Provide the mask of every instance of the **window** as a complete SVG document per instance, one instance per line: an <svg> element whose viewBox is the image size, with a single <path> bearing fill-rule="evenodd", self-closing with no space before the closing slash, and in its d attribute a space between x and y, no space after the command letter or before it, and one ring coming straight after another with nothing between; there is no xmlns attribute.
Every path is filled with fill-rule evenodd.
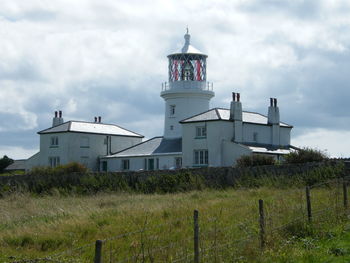
<svg viewBox="0 0 350 263"><path fill-rule="evenodd" d="M58 136L52 136L50 139L50 147L58 147Z"/></svg>
<svg viewBox="0 0 350 263"><path fill-rule="evenodd" d="M174 116L175 114L175 107L177 106L173 105L170 105L170 116Z"/></svg>
<svg viewBox="0 0 350 263"><path fill-rule="evenodd" d="M182 158L180 157L176 157L175 160L175 166L178 170L179 169L182 167Z"/></svg>
<svg viewBox="0 0 350 263"><path fill-rule="evenodd" d="M130 160L129 159L125 159L123 160L122 161L122 170L129 170L130 168Z"/></svg>
<svg viewBox="0 0 350 263"><path fill-rule="evenodd" d="M194 150L194 165L208 165L208 150Z"/></svg>
<svg viewBox="0 0 350 263"><path fill-rule="evenodd" d="M196 128L196 138L205 138L207 134L206 130L206 126L199 126L197 127Z"/></svg>
<svg viewBox="0 0 350 263"><path fill-rule="evenodd" d="M172 124L170 127L170 130L173 130L174 128L174 126Z"/></svg>
<svg viewBox="0 0 350 263"><path fill-rule="evenodd" d="M56 157L58 156L54 157L49 157L49 166L52 167L52 168L60 165L60 157Z"/></svg>
<svg viewBox="0 0 350 263"><path fill-rule="evenodd" d="M89 148L89 137L81 137L80 140L80 148Z"/></svg>
<svg viewBox="0 0 350 263"><path fill-rule="evenodd" d="M258 142L258 134L259 133L255 132L253 134L253 140L254 142Z"/></svg>
<svg viewBox="0 0 350 263"><path fill-rule="evenodd" d="M102 164L102 171L106 172L108 167L107 165L107 161L103 161Z"/></svg>

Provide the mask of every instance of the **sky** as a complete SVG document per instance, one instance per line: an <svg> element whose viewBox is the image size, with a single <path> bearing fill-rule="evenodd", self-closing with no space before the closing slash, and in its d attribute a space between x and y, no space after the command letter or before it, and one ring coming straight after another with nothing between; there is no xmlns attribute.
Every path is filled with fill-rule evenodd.
<svg viewBox="0 0 350 263"><path fill-rule="evenodd" d="M28 158L39 150L39 136L37 132L51 126L54 110L62 110L64 120L76 120L93 121L95 116L102 116L102 122L117 124L149 138L163 134L164 102L160 96L161 83L167 81L167 55L182 48L187 25L191 36L191 44L208 55L207 66L207 80L213 83L215 94L210 106L229 108L232 92L240 92L243 109L267 114L270 96L278 98L281 120L294 126L292 133L292 145L300 147L310 147L325 151L330 157L350 157L350 15L350 2L329 0L244 0L157 0L153 1L145 0L54 0L0 0L0 156L5 154L14 159Z"/></svg>

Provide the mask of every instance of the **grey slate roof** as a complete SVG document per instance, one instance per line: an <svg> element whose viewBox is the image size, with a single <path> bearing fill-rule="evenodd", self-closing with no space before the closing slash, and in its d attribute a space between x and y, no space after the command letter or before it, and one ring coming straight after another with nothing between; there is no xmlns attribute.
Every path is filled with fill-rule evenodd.
<svg viewBox="0 0 350 263"><path fill-rule="evenodd" d="M7 171L24 170L25 170L25 162L26 160L22 159L24 160L13 160L15 161L4 169Z"/></svg>
<svg viewBox="0 0 350 263"><path fill-rule="evenodd" d="M131 147L116 153L108 156L103 157L110 158L118 157L135 156L145 156L154 155L171 154L182 153L182 138L168 139L161 137L155 137L151 139Z"/></svg>
<svg viewBox="0 0 350 263"><path fill-rule="evenodd" d="M222 120L229 121L230 119L230 109L216 108L210 110L180 121L180 123L189 123L193 122L210 121ZM242 114L243 122L247 123L260 124L266 125L267 123L267 116L254 112L243 111ZM291 125L281 122L280 121L280 126L285 127L292 127Z"/></svg>
<svg viewBox="0 0 350 263"><path fill-rule="evenodd" d="M95 134L118 135L123 136L138 137L142 138L145 137L141 135L123 128L113 124L97 123L93 122L73 121L69 121L58 125L38 132L38 134L56 133L65 132L70 132L91 133Z"/></svg>

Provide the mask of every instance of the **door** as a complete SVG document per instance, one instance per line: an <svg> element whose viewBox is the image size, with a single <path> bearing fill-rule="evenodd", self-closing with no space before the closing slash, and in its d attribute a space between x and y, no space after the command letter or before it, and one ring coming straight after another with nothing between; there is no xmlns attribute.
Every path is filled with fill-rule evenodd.
<svg viewBox="0 0 350 263"><path fill-rule="evenodd" d="M148 170L154 170L154 159L148 159Z"/></svg>

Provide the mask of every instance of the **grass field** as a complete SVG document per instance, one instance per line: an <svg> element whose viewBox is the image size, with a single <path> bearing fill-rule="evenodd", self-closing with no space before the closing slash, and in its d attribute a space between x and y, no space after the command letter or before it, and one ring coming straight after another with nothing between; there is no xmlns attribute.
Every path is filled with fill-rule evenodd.
<svg viewBox="0 0 350 263"><path fill-rule="evenodd" d="M283 189L267 188L216 190L207 190L173 194L149 195L122 193L117 194L107 193L90 196L65 196L57 195L34 197L27 194L14 194L0 199L0 262L48 262L48 258L60 262L92 262L94 254L94 242L98 239L106 240L103 244L103 254L104 262L193 262L193 210L197 209L199 213L201 262L350 262L350 225L344 212L341 188L334 183L315 187L312 192L313 224L307 224L304 189L291 188ZM258 199L263 199L265 204L267 243L265 250L259 249L259 224ZM32 258L47 258L40 261L20 261Z"/></svg>

